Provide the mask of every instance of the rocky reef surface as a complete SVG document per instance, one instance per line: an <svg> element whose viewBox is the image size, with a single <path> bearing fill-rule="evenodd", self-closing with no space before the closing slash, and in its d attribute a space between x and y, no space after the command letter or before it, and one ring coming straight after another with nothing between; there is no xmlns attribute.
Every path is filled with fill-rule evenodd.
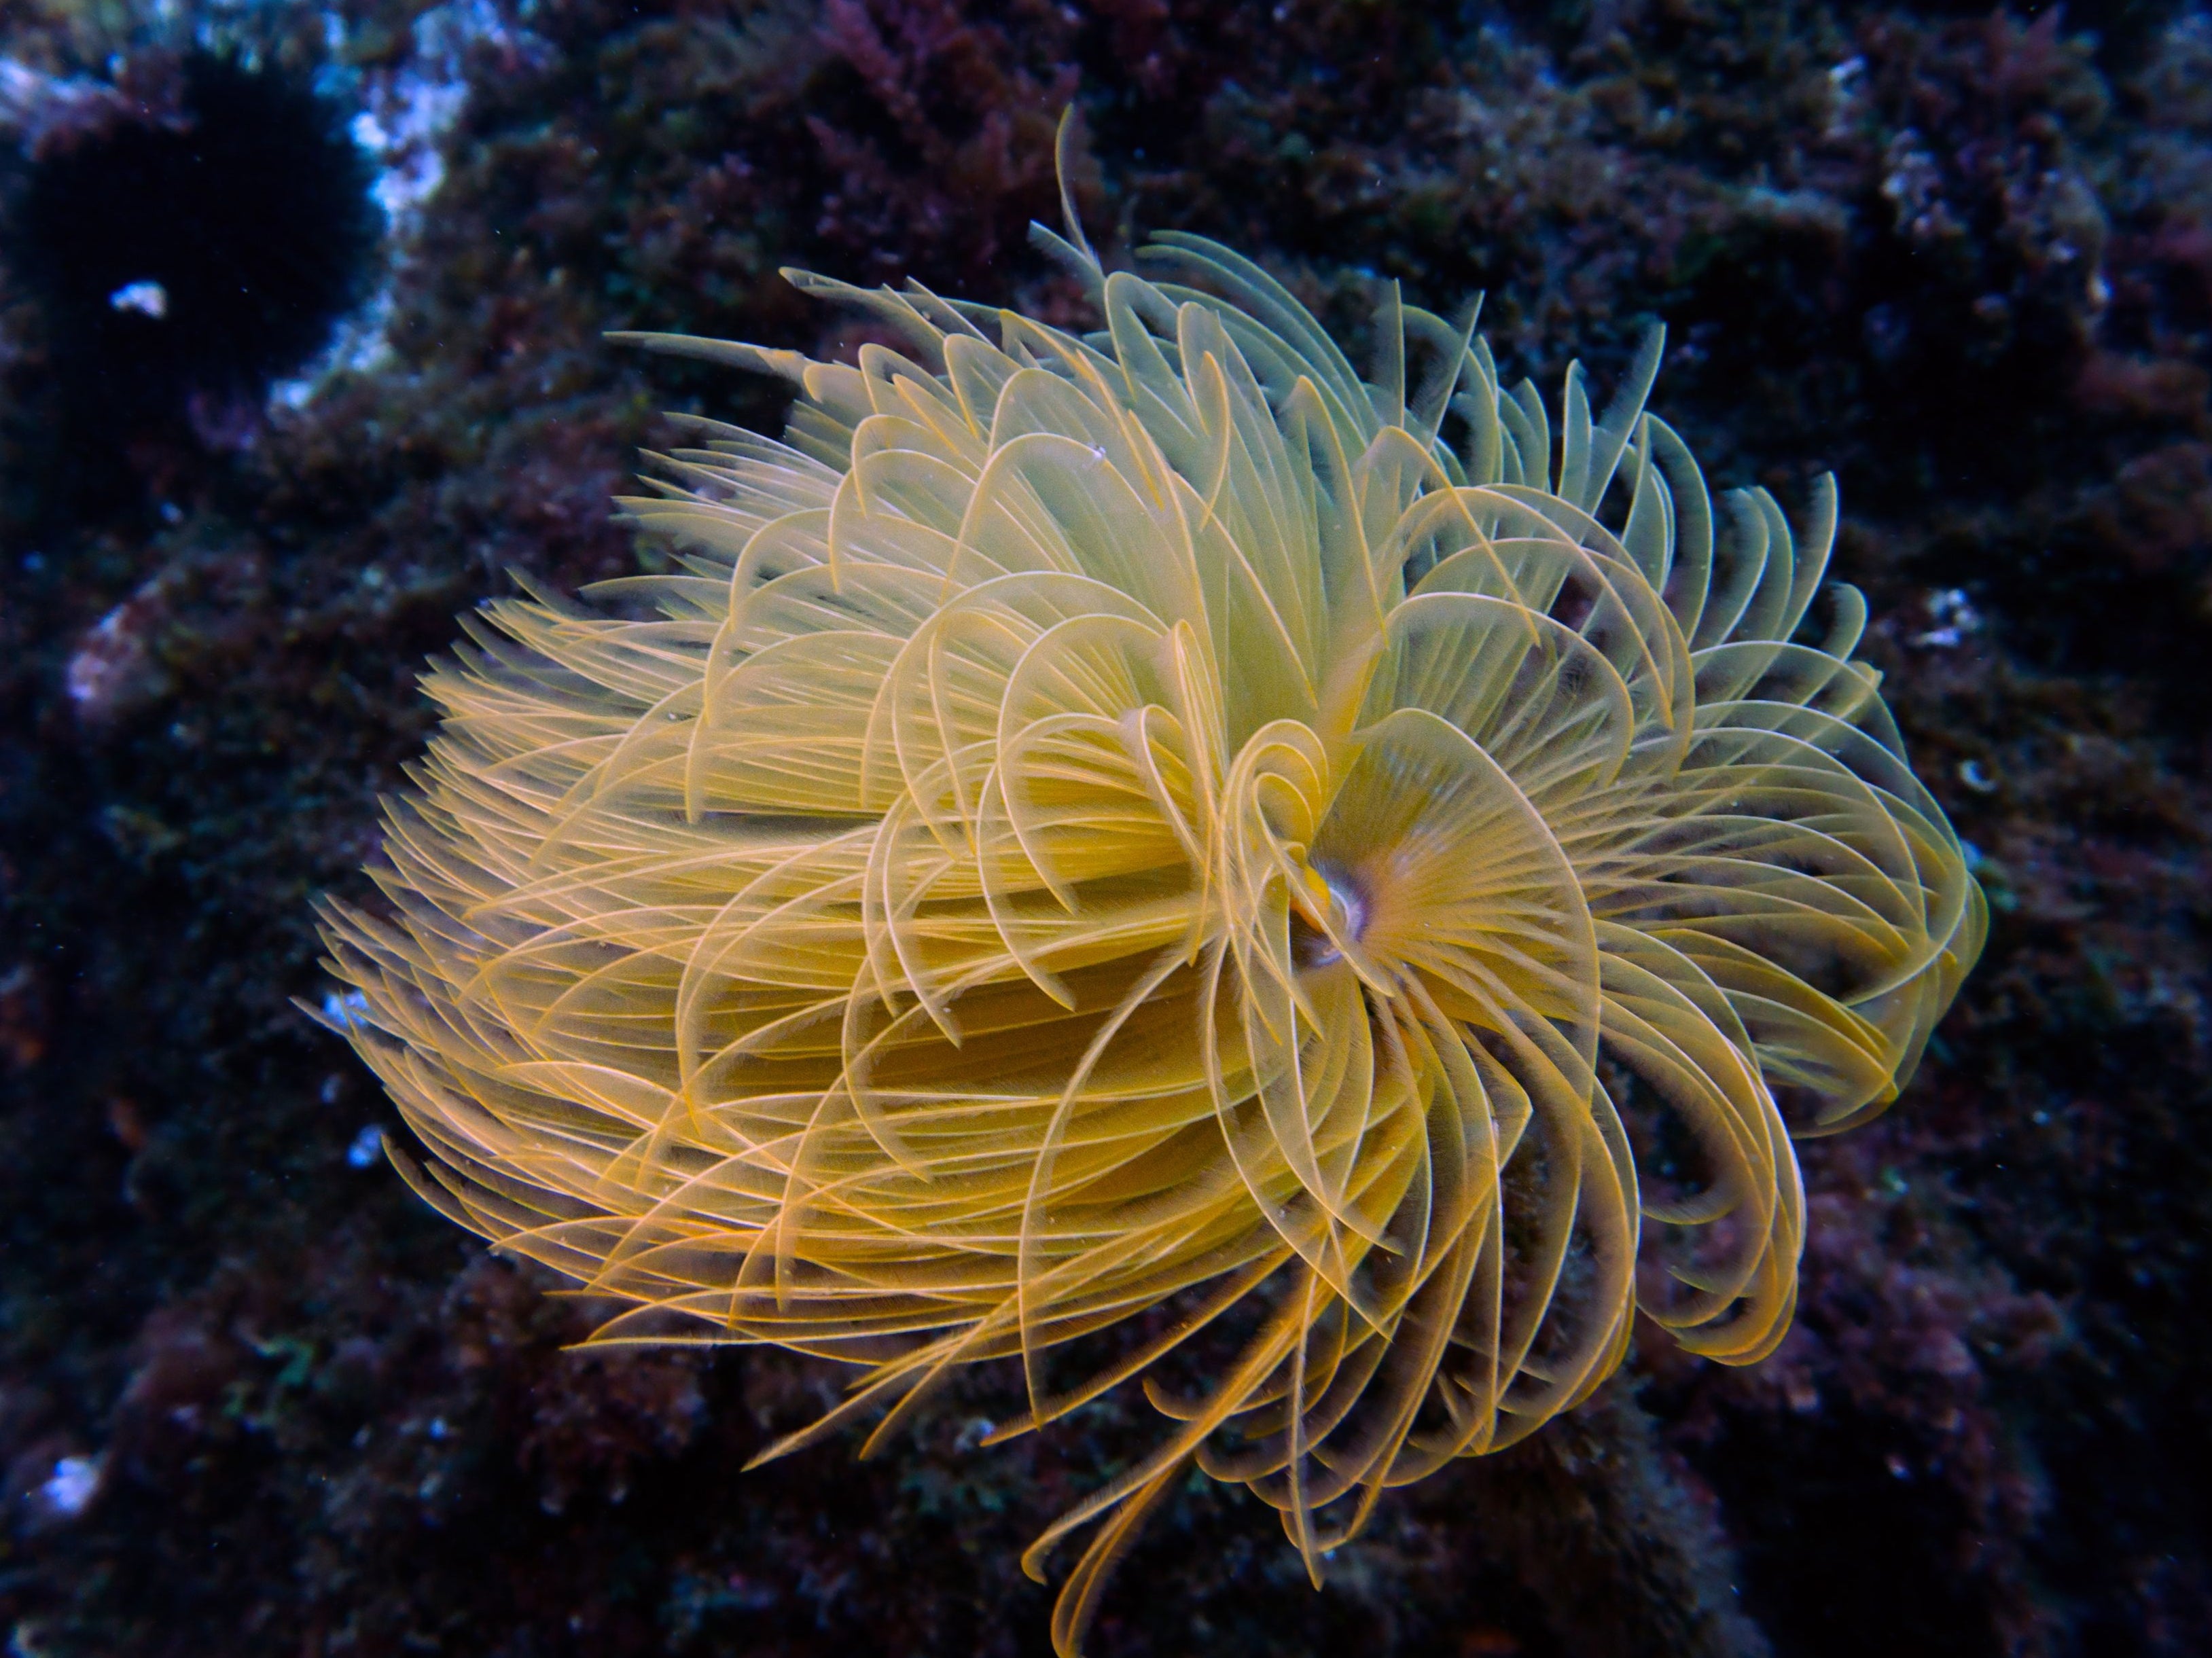
<svg viewBox="0 0 2212 1658"><path fill-rule="evenodd" d="M1200 229L1252 251L1353 336L1376 276L1442 310L1476 287L1503 364L1550 387L1577 354L1605 385L1655 317L1672 340L1656 398L1723 483L1765 482L1794 507L1818 470L1840 474L1846 516L1837 568L1871 597L1869 645L1923 774L1972 844L1994 912L1990 947L1905 1099L1874 1127L1803 1149L1814 1221L1798 1328L1765 1365L1725 1372L1646 1341L1594 1403L1527 1445L1399 1492L1316 1596L1262 1505L1206 1485L1156 1519L1101 1616L1097 1654L1644 1655L2186 1655L2212 1649L2212 1428L2203 1400L2212 1288L2212 13L2164 0L2003 8L1740 0L347 0L331 8L0 0L0 1627L10 1655L1039 1654L1048 1595L1018 1574L1018 1545L1145 1440L1142 1400L1108 1400L1061 1432L980 1452L1007 1379L974 1375L895 1453L856 1464L832 1448L742 1473L750 1455L836 1396L833 1370L779 1353L569 1350L594 1318L422 1210L376 1153L392 1114L345 1049L293 1005L325 999L308 898L363 892L377 808L428 728L413 677L464 609L521 572L562 589L634 566L607 502L669 408L775 424L773 389L611 349L602 330L650 326L849 352L866 335L779 281L787 263L864 282L897 275L1076 322L1081 296L1023 240L1051 202L1052 124L1071 98L1085 118L1079 199L1109 258L1153 228ZM130 349L91 361L32 235L40 169L125 127L191 132L193 65L213 60L308 90L347 122L385 228L346 315L313 361L132 379L168 288L100 294Z"/></svg>

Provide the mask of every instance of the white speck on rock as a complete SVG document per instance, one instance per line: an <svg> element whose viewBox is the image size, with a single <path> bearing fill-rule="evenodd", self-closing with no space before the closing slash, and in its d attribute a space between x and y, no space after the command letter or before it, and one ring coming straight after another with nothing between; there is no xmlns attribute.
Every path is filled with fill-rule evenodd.
<svg viewBox="0 0 2212 1658"><path fill-rule="evenodd" d="M155 320L166 318L168 299L165 287L155 280L134 281L118 288L108 296L110 308L118 312L133 311Z"/></svg>
<svg viewBox="0 0 2212 1658"><path fill-rule="evenodd" d="M89 1455L70 1455L58 1459L48 1478L39 1486L39 1499L47 1511L55 1519L73 1519L88 1508L99 1491L102 1470L102 1459Z"/></svg>
<svg viewBox="0 0 2212 1658"><path fill-rule="evenodd" d="M340 991L333 990L325 993L321 1003L321 1011L326 1022L343 1029L349 1029L364 1019L368 1011L367 998L358 990Z"/></svg>

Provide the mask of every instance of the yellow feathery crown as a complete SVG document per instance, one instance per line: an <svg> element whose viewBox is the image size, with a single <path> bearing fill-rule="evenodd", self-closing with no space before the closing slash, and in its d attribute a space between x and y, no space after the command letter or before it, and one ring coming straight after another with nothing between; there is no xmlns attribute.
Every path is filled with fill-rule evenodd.
<svg viewBox="0 0 2212 1658"><path fill-rule="evenodd" d="M490 604L427 683L444 724L387 823L385 920L333 903L325 937L363 1010L347 1027L432 1159L394 1158L429 1203L501 1246L629 1306L598 1339L770 1344L862 1365L848 1401L772 1455L878 1410L872 1447L957 1366L1006 1358L1027 1376L1026 1431L1139 1376L1169 1424L1159 1447L1053 1525L1024 1561L1102 1521L1059 1598L1053 1638L1074 1652L1114 1558L1192 1464L1273 1503L1309 1565L1360 1528L1383 1489L1516 1441L1587 1396L1622 1360L1638 1308L1691 1351L1735 1364L1770 1353L1791 1318L1805 1212L1790 1134L1849 1127L1893 1100L1982 944L1986 914L1953 829L1909 767L1871 669L1850 660L1867 610L1851 587L1821 588L1837 503L1823 478L1802 538L1765 490L1736 491L1718 516L1685 443L1643 406L1661 358L1655 331L1601 419L1571 368L1555 419L1528 383L1506 390L1475 327L1381 297L1379 369L1364 380L1304 307L1250 261L1194 236L1162 235L1147 253L1198 287L1103 271L1068 210L1068 239L1039 234L1088 284L1106 326L1080 339L1011 312L792 274L802 289L860 305L909 343L841 367L769 349L648 335L647 343L782 376L799 389L783 443L709 422L629 512L676 568L604 586L632 616L525 598ZM1197 1398L1170 1394L1148 1373L1202 1330L1222 1355Z"/></svg>

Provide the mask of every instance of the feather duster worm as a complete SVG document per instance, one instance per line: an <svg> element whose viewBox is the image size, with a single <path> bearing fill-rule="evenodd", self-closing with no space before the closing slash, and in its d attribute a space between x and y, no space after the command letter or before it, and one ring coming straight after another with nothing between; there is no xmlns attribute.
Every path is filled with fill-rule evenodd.
<svg viewBox="0 0 2212 1658"><path fill-rule="evenodd" d="M607 585L657 619L582 611L543 598L491 604L427 685L445 721L387 828L387 920L332 905L327 940L366 1010L348 1029L432 1157L414 1187L456 1222L629 1306L599 1339L769 1343L863 1365L848 1400L776 1454L878 1411L872 1448L955 1366L1004 1358L1024 1369L1030 1430L1136 1376L1170 1424L1158 1448L1053 1525L1024 1562L1097 1521L1054 1611L1055 1646L1075 1650L1112 1560L1192 1464L1266 1498L1314 1572L1389 1486L1515 1442L1583 1399L1621 1362L1637 1308L1694 1352L1739 1364L1769 1353L1790 1320L1805 1212L1790 1133L1844 1128L1893 1099L1982 944L1985 911L1945 816L1910 770L1871 670L1851 660L1866 606L1850 587L1820 588L1837 509L1825 479L1802 538L1764 490L1735 493L1718 516L1684 442L1643 406L1661 355L1655 335L1601 419L1571 369L1555 418L1527 383L1506 391L1475 328L1382 298L1372 380L1258 266L1195 237L1161 236L1150 257L1199 287L1103 272L1069 212L1069 240L1039 233L1089 283L1106 327L1081 339L1011 312L793 275L800 288L862 307L910 343L842 367L744 345L647 336L649 344L785 377L799 392L783 443L712 424L629 511L681 568ZM1159 1386L1159 1363L1200 1331L1223 1360L1195 1398Z"/></svg>

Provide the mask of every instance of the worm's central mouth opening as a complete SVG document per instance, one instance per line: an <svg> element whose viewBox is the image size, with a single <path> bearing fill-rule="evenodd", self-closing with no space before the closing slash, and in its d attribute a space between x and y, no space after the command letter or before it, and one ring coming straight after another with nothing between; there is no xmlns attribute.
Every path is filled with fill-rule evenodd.
<svg viewBox="0 0 2212 1658"><path fill-rule="evenodd" d="M1358 943L1364 932L1370 908L1364 889L1351 871L1326 859L1311 865L1305 872L1304 890L1294 895L1290 920L1293 961L1300 969L1324 966L1340 958L1341 952L1331 932L1350 943Z"/></svg>

